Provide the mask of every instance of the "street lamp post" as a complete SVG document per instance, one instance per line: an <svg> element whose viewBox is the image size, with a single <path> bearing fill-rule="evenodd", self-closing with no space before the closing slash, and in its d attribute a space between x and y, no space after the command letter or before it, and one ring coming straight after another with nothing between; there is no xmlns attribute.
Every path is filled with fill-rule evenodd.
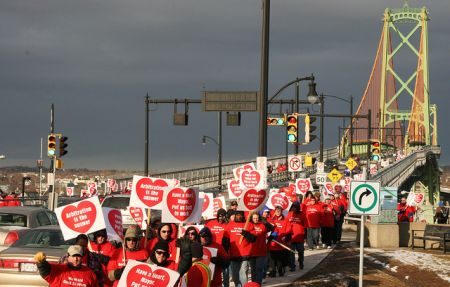
<svg viewBox="0 0 450 287"><path fill-rule="evenodd" d="M218 112L218 135L217 140L209 136L203 136L202 140L202 144L206 146L206 140L208 139L215 143L218 147L218 185L220 190L222 186L222 112Z"/></svg>

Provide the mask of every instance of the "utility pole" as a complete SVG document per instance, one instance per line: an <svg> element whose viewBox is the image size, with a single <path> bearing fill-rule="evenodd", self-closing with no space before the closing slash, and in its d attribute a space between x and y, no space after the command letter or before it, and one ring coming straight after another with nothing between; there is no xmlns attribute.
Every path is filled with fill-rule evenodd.
<svg viewBox="0 0 450 287"><path fill-rule="evenodd" d="M149 174L148 166L149 164L149 99L148 92L145 98L145 144L144 142L145 148L145 159L144 176L148 176Z"/></svg>
<svg viewBox="0 0 450 287"><path fill-rule="evenodd" d="M270 17L270 0L263 0L262 34L261 53L261 72L260 83L259 106L260 117L259 120L259 149L258 156L263 157L267 156L267 111L268 89L269 48L269 39Z"/></svg>

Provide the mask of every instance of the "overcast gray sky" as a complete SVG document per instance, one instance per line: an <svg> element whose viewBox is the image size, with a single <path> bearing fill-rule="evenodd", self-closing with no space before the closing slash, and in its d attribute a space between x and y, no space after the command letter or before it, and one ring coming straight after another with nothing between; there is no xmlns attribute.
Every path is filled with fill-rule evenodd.
<svg viewBox="0 0 450 287"><path fill-rule="evenodd" d="M203 88L207 90L258 90L260 74L261 0L38 0L0 0L0 118L1 128L0 153L8 157L1 161L1 166L22 165L33 166L40 155L40 140L44 137L44 148L50 125L50 106L54 102L56 110L56 130L69 137L69 153L64 159L66 168L108 168L144 170L144 98L146 94L155 99L189 98L198 99ZM354 96L357 104L360 100L371 71L382 27L381 19L385 8L399 8L404 4L401 0L280 0L271 2L269 95L293 79L315 73L318 92L343 97ZM189 105L189 127L172 126L173 105L152 106L150 118L150 170L175 169L216 163L217 152L215 144L201 145L201 135L217 136L217 113L202 113L200 105ZM429 24L430 78L431 102L438 105L439 141L442 148L441 164L450 164L448 149L450 137L444 126L450 121L448 109L450 46L450 0L417 1L410 0L410 7L428 6L431 18ZM240 127L224 127L223 161L255 158L258 153L258 113L245 113ZM280 127L269 129L268 156L285 153L284 135ZM327 120L325 146L330 147L338 143L337 127L341 120ZM325 112L348 112L348 104L330 99ZM307 84L303 81L300 92L303 98L307 92ZM283 93L283 98L293 98L293 88ZM317 141L307 149L317 149ZM279 112L278 108L272 107L270 111Z"/></svg>

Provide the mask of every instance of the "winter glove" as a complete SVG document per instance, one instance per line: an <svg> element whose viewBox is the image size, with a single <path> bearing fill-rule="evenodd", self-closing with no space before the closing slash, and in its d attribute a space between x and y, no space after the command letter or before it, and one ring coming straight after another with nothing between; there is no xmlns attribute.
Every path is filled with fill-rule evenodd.
<svg viewBox="0 0 450 287"><path fill-rule="evenodd" d="M110 257L102 254L98 254L98 258L100 263L104 265L107 265L110 259Z"/></svg>
<svg viewBox="0 0 450 287"><path fill-rule="evenodd" d="M274 239L277 239L278 237L278 232L273 231L270 236Z"/></svg>
<svg viewBox="0 0 450 287"><path fill-rule="evenodd" d="M241 234L248 242L252 243L256 241L256 236L245 230L242 230Z"/></svg>
<svg viewBox="0 0 450 287"><path fill-rule="evenodd" d="M267 232L269 232L273 231L275 227L271 224L267 222L265 224L264 222L265 229L266 227Z"/></svg>
<svg viewBox="0 0 450 287"><path fill-rule="evenodd" d="M42 262L46 261L46 256L44 252L37 252L34 257L35 262L38 263L44 263Z"/></svg>
<svg viewBox="0 0 450 287"><path fill-rule="evenodd" d="M283 241L287 242L291 241L292 237L292 234L290 233L285 236L285 240Z"/></svg>
<svg viewBox="0 0 450 287"><path fill-rule="evenodd" d="M126 267L124 267L114 270L114 278L117 280L119 280L122 275L125 268Z"/></svg>

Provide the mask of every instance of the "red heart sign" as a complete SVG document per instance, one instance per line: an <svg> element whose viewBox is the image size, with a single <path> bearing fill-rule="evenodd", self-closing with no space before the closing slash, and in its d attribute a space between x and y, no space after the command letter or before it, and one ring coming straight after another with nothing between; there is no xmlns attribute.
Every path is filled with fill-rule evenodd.
<svg viewBox="0 0 450 287"><path fill-rule="evenodd" d="M78 205L75 204L66 206L62 211L61 216L64 223L68 228L76 232L82 233L86 233L93 225L95 223L97 212L95 205L89 201L85 201L78 203Z"/></svg>
<svg viewBox="0 0 450 287"><path fill-rule="evenodd" d="M232 192L235 197L240 197L240 194L241 196L243 190L240 187L239 180L231 180L229 186L230 191Z"/></svg>
<svg viewBox="0 0 450 287"><path fill-rule="evenodd" d="M244 172L243 170L241 177L242 183L245 187L250 188L255 188L260 183L261 177L258 171L253 171L255 170L250 171L246 170Z"/></svg>
<svg viewBox="0 0 450 287"><path fill-rule="evenodd" d="M297 182L297 186L298 190L302 193L306 193L309 189L310 191L310 181L306 179L299 179Z"/></svg>
<svg viewBox="0 0 450 287"><path fill-rule="evenodd" d="M248 210L252 211L257 209L263 204L266 197L266 190L262 189L262 190L249 189L244 195L243 200L244 205Z"/></svg>
<svg viewBox="0 0 450 287"><path fill-rule="evenodd" d="M131 217L133 218L138 225L142 228L143 218L143 212L141 208L137 207L130 207L129 209Z"/></svg>
<svg viewBox="0 0 450 287"><path fill-rule="evenodd" d="M128 273L127 280L127 286L151 287L152 286L168 286L170 280L170 276L165 270L161 269L156 269L154 272L149 265L141 264L136 266L132 267Z"/></svg>
<svg viewBox="0 0 450 287"><path fill-rule="evenodd" d="M202 213L207 209L210 203L210 199L208 195L205 194L203 198L203 199Z"/></svg>
<svg viewBox="0 0 450 287"><path fill-rule="evenodd" d="M222 200L218 199L219 198L214 198L213 201L213 209L214 207L213 216L216 217L217 217L217 213L218 209L223 208Z"/></svg>
<svg viewBox="0 0 450 287"><path fill-rule="evenodd" d="M236 174L237 178L240 178L241 172L245 170L253 170L253 166L249 164L248 164L237 168L236 170Z"/></svg>
<svg viewBox="0 0 450 287"><path fill-rule="evenodd" d="M108 214L108 219L109 223L118 236L122 238L123 237L123 233L122 216L120 211L118 210L111 210Z"/></svg>
<svg viewBox="0 0 450 287"><path fill-rule="evenodd" d="M281 194L274 194L271 198L271 203L273 207L281 206L283 210L288 208L289 204L288 199L285 195Z"/></svg>
<svg viewBox="0 0 450 287"><path fill-rule="evenodd" d="M141 178L136 184L136 193L139 199L148 207L152 207L158 204L162 201L163 197L163 188L168 186L167 182L161 179L159 179L154 181L149 178Z"/></svg>
<svg viewBox="0 0 450 287"><path fill-rule="evenodd" d="M335 192L341 192L342 190L342 186L340 184L336 184L334 187Z"/></svg>
<svg viewBox="0 0 450 287"><path fill-rule="evenodd" d="M195 210L196 202L196 195L194 190L189 188L189 189L184 190L181 188L174 188L168 193L167 197L167 201L169 212L177 219L182 222L189 218Z"/></svg>

